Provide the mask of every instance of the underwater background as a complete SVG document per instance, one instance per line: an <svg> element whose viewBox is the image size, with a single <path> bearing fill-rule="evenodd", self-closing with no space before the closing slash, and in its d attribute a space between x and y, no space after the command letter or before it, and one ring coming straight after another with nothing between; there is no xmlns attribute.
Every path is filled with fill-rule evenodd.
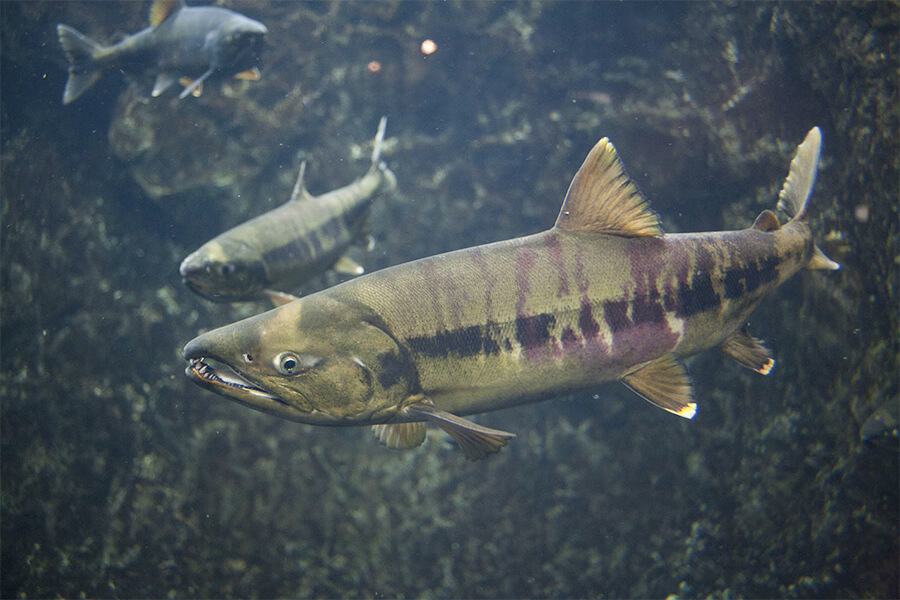
<svg viewBox="0 0 900 600"><path fill-rule="evenodd" d="M148 97L111 72L74 104L62 106L67 64L54 28L63 22L106 44L147 26L148 2L0 2L0 139L2 143L2 269L0 597L191 597L898 597L898 138L899 3L272 2L227 0L218 4L264 22L268 28L261 80L209 84L200 98ZM476 417L480 423L518 434L499 454L471 463L439 432L419 448L403 452L385 449L366 428L316 428L260 414L201 389L185 379L181 347L199 333L269 308L264 303L211 304L187 291L177 271L181 259L215 234L286 202L303 158L309 190L318 195L363 175L380 116L388 115L385 158L397 177L398 188L376 200L369 221L376 249L352 254L369 271L448 250L534 233L552 226L571 178L596 140L609 136L630 174L671 232L745 228L775 202L796 146L813 125L823 128L824 150L810 211L816 239L842 271L801 273L761 303L750 329L773 349L778 365L768 378L747 371L715 351L690 360L700 411L692 422L662 412L619 385ZM342 279L330 272L298 291L311 294ZM438 44L433 55L420 51L426 38Z"/></svg>

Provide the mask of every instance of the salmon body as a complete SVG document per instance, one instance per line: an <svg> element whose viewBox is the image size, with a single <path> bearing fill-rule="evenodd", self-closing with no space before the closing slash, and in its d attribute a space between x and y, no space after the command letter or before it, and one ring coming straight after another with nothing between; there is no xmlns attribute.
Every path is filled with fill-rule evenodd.
<svg viewBox="0 0 900 600"><path fill-rule="evenodd" d="M502 447L513 435L477 425L460 417L586 390L617 379L659 407L689 419L696 413L692 384L681 359L716 346L745 366L767 375L774 365L769 351L743 329L747 317L765 295L802 268L829 269L839 268L815 247L806 219L806 203L813 187L821 140L815 127L798 150L778 203L792 218L782 226L773 212L765 210L748 230L724 232L668 235L624 171L612 145L605 138L596 145L573 180L555 227L539 234L456 251L385 269L197 337L184 348L188 375L200 385L259 410L301 422L325 425L375 425L378 438L391 447L409 448L424 441L425 421L434 422L451 435L470 458L479 458Z"/></svg>
<svg viewBox="0 0 900 600"><path fill-rule="evenodd" d="M361 237L371 205L381 189L395 185L394 177L380 158L386 123L384 116L380 122L375 140L371 166L365 175L348 185L318 196L310 195L304 184L305 162L302 166L290 200L283 205L218 235L185 258L180 267L183 282L194 292L212 301L240 301L260 299L266 293L286 292L330 268L346 274L360 275L364 269L343 254L351 244Z"/></svg>

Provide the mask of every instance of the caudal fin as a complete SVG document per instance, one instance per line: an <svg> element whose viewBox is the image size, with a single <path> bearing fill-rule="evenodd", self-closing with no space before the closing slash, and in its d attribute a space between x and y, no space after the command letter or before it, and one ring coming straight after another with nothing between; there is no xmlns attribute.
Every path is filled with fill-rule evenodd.
<svg viewBox="0 0 900 600"><path fill-rule="evenodd" d="M105 49L104 47L71 27L59 23L57 30L60 43L67 56L69 63L69 75L63 97L63 104L69 104L80 96L98 80L102 72L96 65L94 58Z"/></svg>
<svg viewBox="0 0 900 600"><path fill-rule="evenodd" d="M790 216L792 220L804 220L807 215L808 204L815 182L821 147L821 130L817 127L813 127L798 148L795 156L791 162L789 173L779 194L778 209L782 210ZM835 270L840 269L840 265L827 257L818 247L814 246L813 253L806 267L811 270Z"/></svg>

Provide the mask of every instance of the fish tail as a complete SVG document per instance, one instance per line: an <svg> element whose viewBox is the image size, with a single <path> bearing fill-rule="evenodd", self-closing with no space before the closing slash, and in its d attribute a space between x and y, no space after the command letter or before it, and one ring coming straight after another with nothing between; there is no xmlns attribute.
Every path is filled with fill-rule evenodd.
<svg viewBox="0 0 900 600"><path fill-rule="evenodd" d="M821 147L821 130L817 127L813 127L798 148L795 156L791 162L788 175L780 192L777 208L783 211L790 217L791 221L801 221L806 220L808 213L808 204L814 187ZM827 257L818 247L814 245L812 255L806 267L811 270L838 270L841 266Z"/></svg>
<svg viewBox="0 0 900 600"><path fill-rule="evenodd" d="M98 80L102 72L96 63L96 57L103 53L107 48L74 29L62 24L58 24L57 31L60 43L67 56L69 63L69 75L63 97L63 104L69 104L80 96Z"/></svg>
<svg viewBox="0 0 900 600"><path fill-rule="evenodd" d="M381 159L382 150L386 127L387 120L387 116L382 116L380 120L374 143L371 165L369 172L381 171L391 188L396 187L396 177L389 169L386 164Z"/></svg>

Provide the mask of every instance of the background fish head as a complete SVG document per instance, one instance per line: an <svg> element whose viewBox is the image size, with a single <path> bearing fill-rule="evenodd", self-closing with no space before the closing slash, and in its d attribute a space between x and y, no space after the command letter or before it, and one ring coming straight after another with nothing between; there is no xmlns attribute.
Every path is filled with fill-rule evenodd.
<svg viewBox="0 0 900 600"><path fill-rule="evenodd" d="M198 385L258 410L291 420L318 425L352 425L387 421L398 412L415 387L417 380L415 369L393 336L356 310L332 298L322 298L315 295L206 333L196 338L185 347L183 354L190 363L186 373Z"/></svg>
<svg viewBox="0 0 900 600"><path fill-rule="evenodd" d="M208 38L207 43L212 42L211 55L211 63L220 69L225 69L230 73L240 72L252 68L258 64L261 56L264 43L264 38L268 30L264 24L239 14L235 13L228 18L222 25L215 36Z"/></svg>
<svg viewBox="0 0 900 600"><path fill-rule="evenodd" d="M220 302L227 302L257 299L269 283L265 266L258 253L241 243L223 239L210 241L185 258L181 264L179 270L184 283L194 292L209 300Z"/></svg>

